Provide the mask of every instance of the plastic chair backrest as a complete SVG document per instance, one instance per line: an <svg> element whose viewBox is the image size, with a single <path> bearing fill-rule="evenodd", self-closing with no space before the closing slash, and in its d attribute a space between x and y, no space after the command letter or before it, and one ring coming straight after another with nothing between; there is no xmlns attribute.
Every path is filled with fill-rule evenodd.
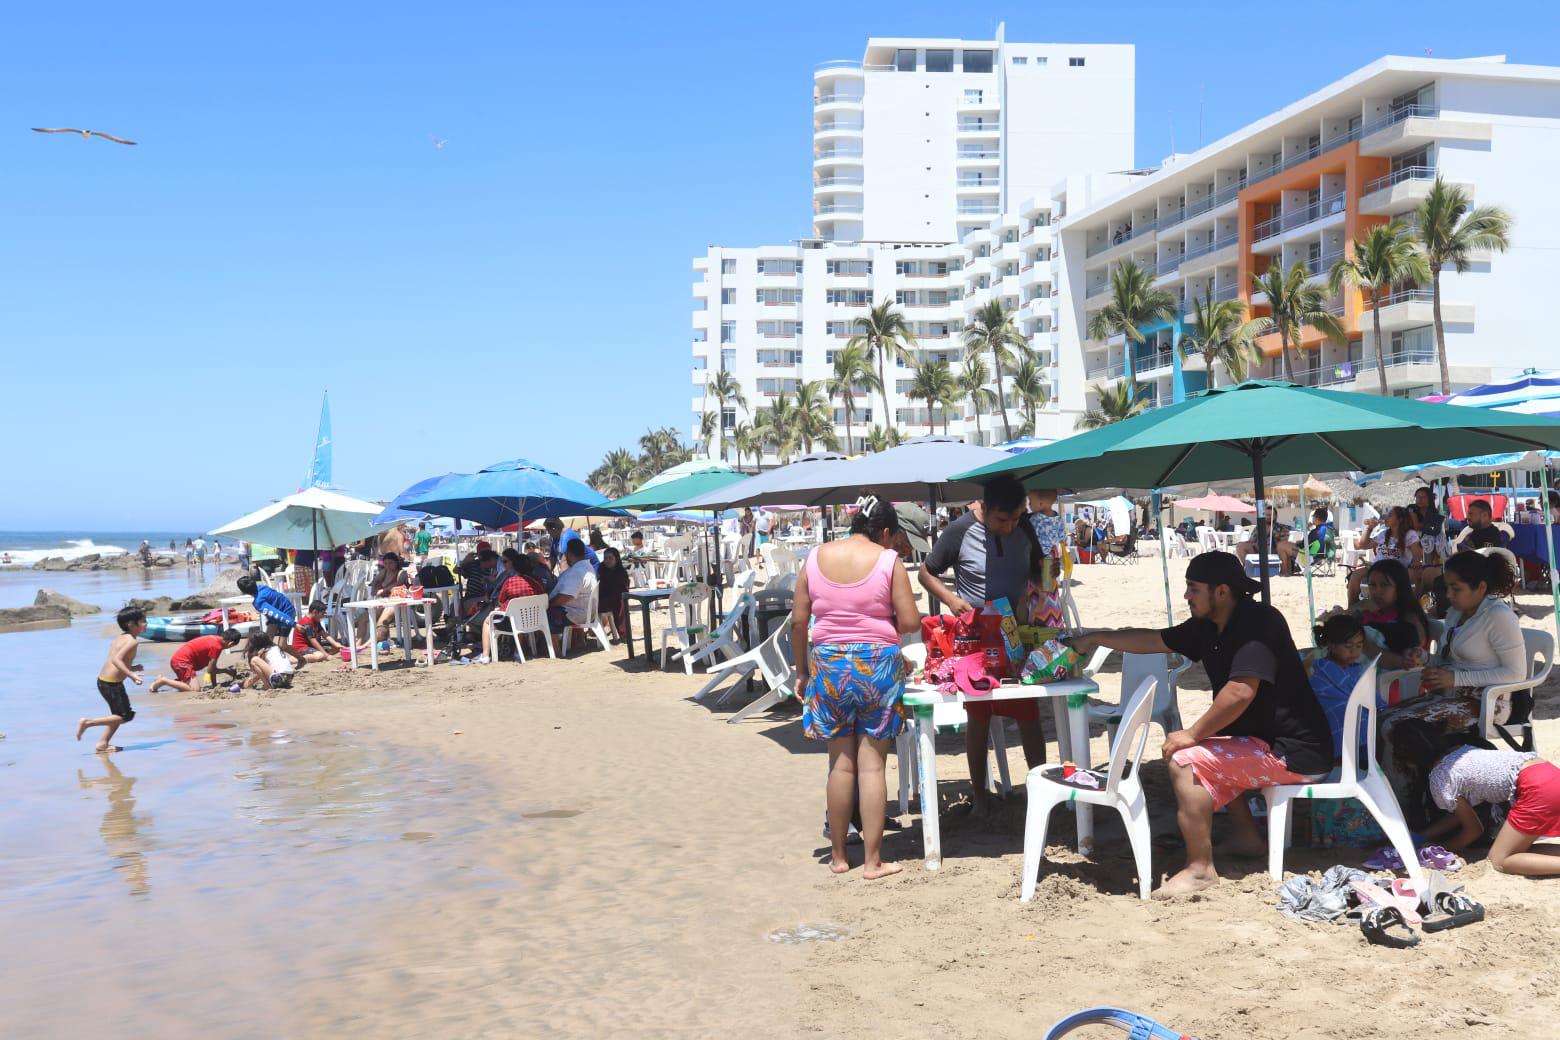
<svg viewBox="0 0 1560 1040"><path fill-rule="evenodd" d="M1476 550L1482 555L1489 557L1499 557L1505 561L1513 577L1520 587L1523 572L1515 554L1511 550L1501 547L1486 547Z"/></svg>
<svg viewBox="0 0 1560 1040"><path fill-rule="evenodd" d="M1528 628L1522 628L1522 633L1527 661L1529 666L1528 679L1535 685L1540 685L1547 679L1552 668L1555 651L1554 637L1546 631Z"/></svg>
<svg viewBox="0 0 1560 1040"><path fill-rule="evenodd" d="M1124 775L1130 770L1135 773L1141 766L1156 695L1157 680L1148 676L1140 683L1125 710L1109 760L1105 793L1114 796Z"/></svg>
<svg viewBox="0 0 1560 1040"><path fill-rule="evenodd" d="M1154 679L1157 684L1152 708L1154 714L1168 708L1171 693L1169 659L1167 654L1141 654L1123 653L1122 664L1122 687L1123 692L1137 689L1145 679Z"/></svg>
<svg viewBox="0 0 1560 1040"><path fill-rule="evenodd" d="M791 642L789 626L781 626L759 647L759 664L761 672L773 690L778 691L785 687L789 687L794 677L794 663L791 659Z"/></svg>
<svg viewBox="0 0 1560 1040"><path fill-rule="evenodd" d="M924 668L927 658L927 648L917 635L916 640L906 643L902 641L900 651L902 656L918 670Z"/></svg>
<svg viewBox="0 0 1560 1040"><path fill-rule="evenodd" d="M1443 646L1446 634L1446 622L1441 619L1428 618L1428 633L1431 643L1431 652L1439 654Z"/></svg>
<svg viewBox="0 0 1560 1040"><path fill-rule="evenodd" d="M1357 784L1360 777L1374 769L1377 728L1377 672L1380 658L1375 658L1368 666L1357 681L1345 709L1341 756L1340 783ZM1362 770L1358 761L1360 717L1362 713L1366 716L1366 747L1367 759Z"/></svg>
<svg viewBox="0 0 1560 1040"><path fill-rule="evenodd" d="M549 598L543 594L534 596L514 597L507 603L505 612L511 622L511 631L516 633L541 631L545 632L549 630L546 614Z"/></svg>
<svg viewBox="0 0 1560 1040"><path fill-rule="evenodd" d="M781 575L770 582L765 591L793 593L797 582L797 575L794 571Z"/></svg>

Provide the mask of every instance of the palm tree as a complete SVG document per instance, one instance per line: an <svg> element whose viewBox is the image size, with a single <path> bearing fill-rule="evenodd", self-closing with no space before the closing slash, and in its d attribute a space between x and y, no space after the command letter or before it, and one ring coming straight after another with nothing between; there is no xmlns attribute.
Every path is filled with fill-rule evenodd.
<svg viewBox="0 0 1560 1040"><path fill-rule="evenodd" d="M1185 358L1200 353L1205 363L1209 388L1215 386L1215 363L1222 363L1233 381L1239 383L1247 379L1251 365L1261 358L1261 351L1254 341L1268 327L1266 318L1247 319L1245 304L1238 300L1214 300L1210 284L1202 298L1192 298L1191 323L1183 328L1179 345Z"/></svg>
<svg viewBox="0 0 1560 1040"><path fill-rule="evenodd" d="M983 358L977 353L966 354L964 365L956 376L956 382L963 395L970 401L977 429L977 442L983 441L983 433L981 429L980 417L983 406L989 408L996 395L986 385L990 380L990 373L986 366Z"/></svg>
<svg viewBox="0 0 1560 1040"><path fill-rule="evenodd" d="M716 399L718 413L723 415L728 403L746 409L747 403L739 382L731 371L721 369L716 375L714 379L706 383L707 393ZM724 440L720 439L718 445L720 458L725 459Z"/></svg>
<svg viewBox="0 0 1560 1040"><path fill-rule="evenodd" d="M1156 323L1170 323L1176 318L1177 300L1168 290L1153 288L1154 276L1130 259L1124 261L1112 274L1111 300L1089 321L1086 332L1090 338L1104 340L1115 334L1124 334L1128 341L1127 354L1130 359L1132 352L1131 345L1146 342L1145 328Z"/></svg>
<svg viewBox="0 0 1560 1040"><path fill-rule="evenodd" d="M1075 424L1075 428L1083 430L1094 430L1131 418L1145 411L1149 403L1136 382L1124 379L1110 386L1094 385L1090 388L1097 398L1097 404L1080 415Z"/></svg>
<svg viewBox="0 0 1560 1040"><path fill-rule="evenodd" d="M1293 382L1294 374L1290 354L1291 344L1299 355L1302 327L1309 325L1335 343L1344 343L1347 337L1340 319L1328 309L1330 293L1321 287L1309 284L1310 275L1303 262L1297 259L1286 273L1276 261L1261 275L1251 274L1253 292L1265 292L1271 315L1264 320L1263 333L1278 331L1284 377Z"/></svg>
<svg viewBox="0 0 1560 1040"><path fill-rule="evenodd" d="M1007 309L999 298L994 298L979 307L971 323L963 332L963 343L967 352L989 352L996 377L996 396L1000 407L1005 440L1012 440L1003 386L1005 367L1013 363L1015 348L1022 349L1026 342L1013 319L1012 312Z"/></svg>
<svg viewBox="0 0 1560 1040"><path fill-rule="evenodd" d="M654 476L668 468L691 459L693 453L681 443L678 432L673 428L668 426L649 430L638 439L641 452L639 463L642 474L646 477Z"/></svg>
<svg viewBox="0 0 1560 1040"><path fill-rule="evenodd" d="M1380 311L1393 286L1405 282L1422 283L1430 279L1429 265L1416 244L1412 230L1401 221L1395 220L1387 224L1374 226L1364 237L1353 241L1350 254L1335 262L1329 274L1329 288L1334 294L1347 287L1364 291L1370 296L1373 324L1373 338L1380 394L1386 396L1388 392L1384 342L1382 337Z"/></svg>
<svg viewBox="0 0 1560 1040"><path fill-rule="evenodd" d="M917 367L907 395L912 399L926 400L928 407L928 428L932 425L935 405L943 405L944 434L947 432L949 402L958 400L958 384L946 361L928 361Z"/></svg>
<svg viewBox="0 0 1560 1040"><path fill-rule="evenodd" d="M706 454L713 458L709 450L710 446L720 422L721 413L707 411L702 414L700 421L700 436L701 442L704 446Z"/></svg>
<svg viewBox="0 0 1560 1040"><path fill-rule="evenodd" d="M896 446L902 442L902 438L898 431L892 428L885 430L882 426L874 425L870 429L864 439L865 446L868 451L874 453L883 451Z"/></svg>
<svg viewBox="0 0 1560 1040"><path fill-rule="evenodd" d="M801 384L798 388L794 408L794 424L797 438L804 452L811 452L816 442L831 450L838 446L838 441L834 431L831 405L824 380L813 380Z"/></svg>
<svg viewBox="0 0 1560 1040"><path fill-rule="evenodd" d="M1012 378L1014 392L1023 405L1025 414L1025 427L1020 430L1020 436L1033 436L1037 423L1036 412L1048 402L1048 382L1044 369L1036 355L1026 349L1022 351Z"/></svg>
<svg viewBox="0 0 1560 1040"><path fill-rule="evenodd" d="M832 377L827 381L828 394L842 398L845 417L846 437L845 451L848 455L855 449L851 426L855 411L855 392L882 388L879 376L874 372L866 348L861 344L848 343L845 347L835 352Z"/></svg>
<svg viewBox="0 0 1560 1040"><path fill-rule="evenodd" d="M1506 210L1491 206L1471 208L1471 201L1463 187L1447 184L1438 174L1431 188L1415 212L1415 234L1431 277L1434 324L1439 360L1442 394L1451 394L1441 307L1440 275L1444 266L1449 263L1457 273L1464 273L1470 268L1474 253L1489 250L1504 252L1510 247L1510 234L1514 219Z"/></svg>
<svg viewBox="0 0 1560 1040"><path fill-rule="evenodd" d="M773 448L777 457L782 463L788 461L795 452L799 443L797 432L796 409L787 394L782 392L776 398L774 403L767 409L760 409L755 416L753 426L761 445Z"/></svg>
<svg viewBox="0 0 1560 1040"><path fill-rule="evenodd" d="M638 461L630 451L619 447L607 453L599 467L592 474L589 482L593 488L610 498L619 498L634 490L638 482Z"/></svg>
<svg viewBox="0 0 1560 1040"><path fill-rule="evenodd" d="M883 397L885 422L889 430L894 429L888 398L884 364L886 355L893 354L896 359L909 359L909 350L916 346L916 341L908 321L892 302L886 299L871 307L867 316L856 318L853 323L855 333L847 343L847 347L858 346L863 348L868 358L876 362L879 390Z"/></svg>
<svg viewBox="0 0 1560 1040"><path fill-rule="evenodd" d="M743 456L750 454L754 456L756 467L761 464L760 456L762 448L762 443L756 433L753 425L749 423L740 423L732 430L732 442L734 451L737 457L737 464L740 469Z"/></svg>

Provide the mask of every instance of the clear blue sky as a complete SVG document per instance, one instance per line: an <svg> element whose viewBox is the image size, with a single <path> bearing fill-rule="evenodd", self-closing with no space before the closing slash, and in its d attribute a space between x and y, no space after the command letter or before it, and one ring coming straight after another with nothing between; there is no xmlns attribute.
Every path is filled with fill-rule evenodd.
<svg viewBox="0 0 1560 1040"><path fill-rule="evenodd" d="M899 3L649 5L379 4L34 4L9 7L0 52L0 345L6 398L0 417L8 492L0 504L0 529L198 529L216 525L295 489L307 466L322 389L332 392L336 484L363 497L387 497L421 477L523 455L577 477L651 425L688 425L691 258L711 243L758 245L808 233L811 68L818 60L859 57L869 34L988 37L1005 18L1009 39L1137 44L1138 162L1157 162L1171 146L1195 146L1200 87L1209 141L1386 53L1464 56L1506 52L1512 61L1560 65L1560 38L1549 5L1417 3L1409 10L1316 2L1286 13L1244 5ZM88 127L139 140L137 148L28 132L31 125Z"/></svg>

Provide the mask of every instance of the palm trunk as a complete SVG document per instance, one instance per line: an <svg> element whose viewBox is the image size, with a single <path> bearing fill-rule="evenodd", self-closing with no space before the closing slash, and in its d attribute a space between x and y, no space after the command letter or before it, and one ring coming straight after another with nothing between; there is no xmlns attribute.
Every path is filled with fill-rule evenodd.
<svg viewBox="0 0 1560 1040"><path fill-rule="evenodd" d="M847 395L845 399L845 413L846 437L845 454L848 455L852 454L852 439L851 428L852 406L852 399Z"/></svg>
<svg viewBox="0 0 1560 1040"><path fill-rule="evenodd" d="M1203 355L1205 362L1205 385L1207 389L1211 389L1215 386L1214 363L1214 355L1212 351L1204 351Z"/></svg>
<svg viewBox="0 0 1560 1040"><path fill-rule="evenodd" d="M1004 437L1007 442L1012 440L1003 390L1003 368L997 351L993 349L994 368L996 375L996 386L1000 409L1003 422Z"/></svg>
<svg viewBox="0 0 1560 1040"><path fill-rule="evenodd" d="M971 406L974 412L975 421L977 429L977 443L983 443L983 434L980 422L980 414L978 402L972 397L971 400Z"/></svg>
<svg viewBox="0 0 1560 1040"><path fill-rule="evenodd" d="M1380 316L1381 297L1379 287L1372 291L1373 332L1378 379L1381 396L1386 397L1389 393L1388 388L1385 358L1383 346Z"/></svg>
<svg viewBox="0 0 1560 1040"><path fill-rule="evenodd" d="M886 430L891 434L894 430L891 407L889 401L883 355L887 345L880 344L877 353L878 372L880 383L880 390L884 405L884 422Z"/></svg>
<svg viewBox="0 0 1560 1040"><path fill-rule="evenodd" d="M1450 395L1450 381L1449 366L1445 348L1444 328L1441 308L1440 267L1438 263L1432 270L1432 289L1433 318L1436 340L1441 383L1441 391L1443 395Z"/></svg>
<svg viewBox="0 0 1560 1040"><path fill-rule="evenodd" d="M1294 382L1292 363L1289 354L1289 345L1286 333L1281 327L1280 331L1281 353L1281 367L1285 381Z"/></svg>

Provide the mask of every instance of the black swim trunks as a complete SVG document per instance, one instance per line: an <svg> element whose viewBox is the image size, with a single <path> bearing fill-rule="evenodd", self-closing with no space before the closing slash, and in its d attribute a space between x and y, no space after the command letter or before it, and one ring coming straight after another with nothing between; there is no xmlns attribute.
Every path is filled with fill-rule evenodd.
<svg viewBox="0 0 1560 1040"><path fill-rule="evenodd" d="M98 691L107 703L111 713L121 718L124 723L134 719L135 713L131 707L124 681L114 683L98 679L97 683Z"/></svg>

